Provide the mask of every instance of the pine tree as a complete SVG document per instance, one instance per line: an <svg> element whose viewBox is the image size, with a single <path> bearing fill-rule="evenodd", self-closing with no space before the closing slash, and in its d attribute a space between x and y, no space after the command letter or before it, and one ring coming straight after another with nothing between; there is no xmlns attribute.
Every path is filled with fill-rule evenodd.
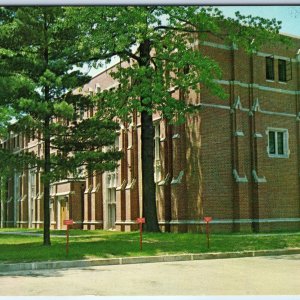
<svg viewBox="0 0 300 300"><path fill-rule="evenodd" d="M117 133L118 124L112 121L111 108L107 107L105 100L100 103L93 96L74 93L74 89L82 86L91 79L80 71L84 61L75 41L85 34L69 21L66 13L66 9L62 7L8 7L0 9L0 87L1 91L0 100L0 112L3 116L0 121L2 132L9 131L33 137L43 143L43 157L34 156L30 155L30 161L25 161L25 154L14 158L30 167L36 166L42 170L44 206L44 230L43 245L50 245L50 186L51 182L70 177L75 178L79 175L79 167L84 166L89 175L107 170L113 170L121 156L113 147ZM81 112L94 108L97 112L90 119L80 119ZM9 167L13 169L14 165L10 162Z"/></svg>

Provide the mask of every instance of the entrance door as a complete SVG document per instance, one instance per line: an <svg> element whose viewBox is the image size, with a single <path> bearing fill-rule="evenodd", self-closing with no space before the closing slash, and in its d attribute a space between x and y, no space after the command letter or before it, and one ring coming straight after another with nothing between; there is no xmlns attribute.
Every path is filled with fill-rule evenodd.
<svg viewBox="0 0 300 300"><path fill-rule="evenodd" d="M108 228L111 229L115 228L116 216L116 188L108 188Z"/></svg>
<svg viewBox="0 0 300 300"><path fill-rule="evenodd" d="M63 224L67 217L67 213L66 200L61 200L61 204L60 217L60 228L65 229L66 227L67 226Z"/></svg>

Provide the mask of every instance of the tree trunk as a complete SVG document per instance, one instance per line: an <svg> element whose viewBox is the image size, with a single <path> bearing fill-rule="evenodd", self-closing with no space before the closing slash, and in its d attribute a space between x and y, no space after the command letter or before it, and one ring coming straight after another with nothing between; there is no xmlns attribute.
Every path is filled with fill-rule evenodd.
<svg viewBox="0 0 300 300"><path fill-rule="evenodd" d="M141 112L141 135L142 175L143 204L143 215L145 218L146 223L144 225L144 229L149 232L160 232L157 216L156 199L156 189L154 179L154 130L152 116L146 111ZM140 45L140 58L141 60L140 65L150 67L150 41L146 41ZM141 95L141 101L143 101L143 95Z"/></svg>
<svg viewBox="0 0 300 300"><path fill-rule="evenodd" d="M153 232L159 232L160 230L158 224L156 202L156 189L154 181L154 131L153 126L152 115L150 115L146 112L142 112L141 117L141 127L142 159L142 177L143 199L143 214L146 220L145 226L144 227L146 231Z"/></svg>
<svg viewBox="0 0 300 300"><path fill-rule="evenodd" d="M45 135L44 140L44 222L43 239L43 243L46 247L51 245L50 236L50 184L49 175L51 170L50 157L50 144L49 123L49 119L48 117L45 121L45 125L44 132Z"/></svg>
<svg viewBox="0 0 300 300"><path fill-rule="evenodd" d="M51 169L50 152L51 142L50 137L51 139L50 132L50 116L46 116L44 120L44 179L44 189L43 187L44 193L44 220L43 241L43 245L47 246L51 246L50 235L50 180L49 176ZM47 16L44 12L44 37L45 41L44 56L45 65L48 66L49 62L48 34L48 27ZM49 102L50 89L48 85L46 85L44 95L45 99L45 103Z"/></svg>

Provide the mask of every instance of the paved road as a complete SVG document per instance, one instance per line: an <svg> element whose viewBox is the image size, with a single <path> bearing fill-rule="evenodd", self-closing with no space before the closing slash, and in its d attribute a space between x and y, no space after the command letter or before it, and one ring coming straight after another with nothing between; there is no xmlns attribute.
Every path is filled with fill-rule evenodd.
<svg viewBox="0 0 300 300"><path fill-rule="evenodd" d="M146 295L150 296L161 295L282 295L300 295L300 255L289 255L287 256L223 259L165 263L157 263L111 266L106 266L64 270L46 270L9 273L0 275L0 296L49 296L94 295L98 296L127 295Z"/></svg>

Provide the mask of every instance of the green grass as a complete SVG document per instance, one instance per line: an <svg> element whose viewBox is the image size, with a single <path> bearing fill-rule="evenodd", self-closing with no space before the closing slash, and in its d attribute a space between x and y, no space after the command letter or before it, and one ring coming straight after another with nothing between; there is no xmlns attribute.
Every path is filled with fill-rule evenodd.
<svg viewBox="0 0 300 300"><path fill-rule="evenodd" d="M177 233L143 233L143 251L140 251L139 244L139 232L126 232L104 231L98 230L92 231L70 230L70 237L69 254L67 258L66 253L66 246L65 231L51 231L51 247L42 246L42 236L36 236L5 234L0 234L0 262L4 263L37 261L86 259L91 258L107 258L133 256L139 256L193 253L220 252L252 250L282 249L287 248L300 248L300 232L289 233L265 234L251 234L247 235L237 234L212 234L210 237L210 249L207 248L207 243L205 234L188 233L181 234ZM42 230L24 229L21 232L27 232L42 233ZM16 231L16 229L0 229L0 232L5 232Z"/></svg>

